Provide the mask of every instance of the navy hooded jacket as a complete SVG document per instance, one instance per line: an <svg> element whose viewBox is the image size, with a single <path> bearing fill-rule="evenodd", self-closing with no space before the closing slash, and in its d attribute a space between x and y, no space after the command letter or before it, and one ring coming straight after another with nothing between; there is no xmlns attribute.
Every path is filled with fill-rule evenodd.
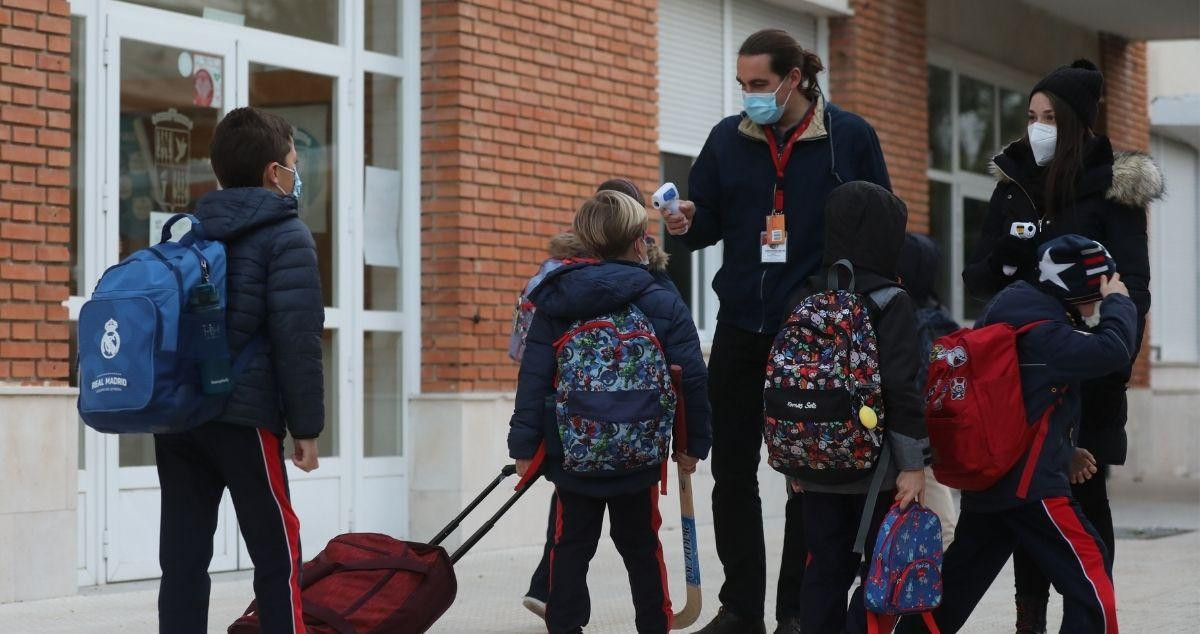
<svg viewBox="0 0 1200 634"><path fill-rule="evenodd" d="M772 207L776 175L763 128L742 115L726 117L713 128L689 175L688 190L696 209L688 234L673 237L694 251L723 241L722 265L712 284L720 302L717 320L750 332L777 333L787 310L789 297L820 267L824 232L824 207L827 194L842 182L865 180L892 189L876 132L863 118L820 100L810 126L797 142L784 173L784 210L788 240L787 264L762 264L760 236ZM782 144L785 131L775 130L777 139Z"/></svg>
<svg viewBox="0 0 1200 634"><path fill-rule="evenodd" d="M1051 323L1036 326L1018 339L1018 355L1027 420L1032 425L1038 423L1049 407L1055 407L1048 419L1044 440L1035 440L1030 451L1040 451L1027 494L1023 499L1017 496L1017 489L1029 452L996 484L982 492L962 492L963 511L993 512L1052 497L1071 496L1068 470L1079 433L1081 406L1081 382L1122 369L1129 364L1137 343L1138 314L1134 302L1122 295L1111 294L1100 303L1101 322L1091 331L1078 329L1073 316L1059 300L1025 281L1018 281L1005 288L986 307L978 327L1004 322L1018 328L1036 321L1047 320Z"/></svg>
<svg viewBox="0 0 1200 634"><path fill-rule="evenodd" d="M324 427L324 386L321 341L324 322L324 306L315 244L312 234L298 216L296 200L258 187L221 189L203 196L194 212L208 236L225 243L227 254L227 339L234 359L256 337L260 340L217 421L267 429L282 437L286 431L296 438L316 438Z"/></svg>
<svg viewBox="0 0 1200 634"><path fill-rule="evenodd" d="M565 473L561 468L561 461L549 457L560 452L554 412L544 406L556 390L557 354L554 344L570 327L573 322L614 311L632 303L648 317L664 349L667 363L682 366L687 427L688 455L704 459L711 446L710 410L707 394L707 371L692 318L679 295L663 288L645 268L632 262L610 260L601 263L568 265L552 271L532 293L529 298L537 307L527 338L519 374L515 408L510 424L508 440L510 456L515 459L531 459L541 442L546 439L549 455L544 468L547 479L569 491L599 497L627 494L648 488L659 480L661 471L656 467L623 476L582 478Z"/></svg>

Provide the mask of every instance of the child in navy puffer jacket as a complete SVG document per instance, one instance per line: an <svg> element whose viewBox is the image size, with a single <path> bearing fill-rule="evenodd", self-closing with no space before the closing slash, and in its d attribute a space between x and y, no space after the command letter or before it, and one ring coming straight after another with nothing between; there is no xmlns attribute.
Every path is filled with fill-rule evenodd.
<svg viewBox="0 0 1200 634"><path fill-rule="evenodd" d="M686 451L674 455L684 469L693 471L698 460L706 457L711 444L706 370L692 318L678 294L663 288L640 262L648 260L645 236L648 221L644 207L625 194L603 190L583 205L575 220L574 232L588 250L603 261L563 266L549 273L529 298L538 307L529 331L519 377L516 406L510 425L508 442L511 456L517 460L518 472L525 473L543 441L553 444L558 430L544 404L555 391L559 357L554 344L577 321L617 311L631 304L648 317L668 363L682 366L688 440ZM557 486L556 532L550 560L550 589L546 615L550 632L580 632L589 619L590 606L585 573L598 544L605 508L609 512L612 539L625 562L631 580L638 632L666 633L670 628L672 614L657 528L661 522L657 506L657 487L661 472L657 465L610 477L583 476L565 471L560 460L547 460L544 475Z"/></svg>
<svg viewBox="0 0 1200 634"><path fill-rule="evenodd" d="M1022 387L1028 422L1040 427L1029 450L1004 477L986 491L964 492L955 541L946 553L943 566L944 598L934 617L942 633L958 632L1019 543L1064 596L1063 632L1117 632L1116 606L1109 555L1103 542L1071 496L1070 480L1094 476L1097 467L1075 448L1080 422L1080 382L1116 371L1130 363L1137 338L1137 311L1105 248L1093 240L1069 233L1040 246L1038 285L1018 280L993 297L978 325L1006 323L1016 328L1043 321L1017 340ZM903 620L897 632L925 632L921 619ZM1026 476L1026 463L1031 461L1033 471Z"/></svg>

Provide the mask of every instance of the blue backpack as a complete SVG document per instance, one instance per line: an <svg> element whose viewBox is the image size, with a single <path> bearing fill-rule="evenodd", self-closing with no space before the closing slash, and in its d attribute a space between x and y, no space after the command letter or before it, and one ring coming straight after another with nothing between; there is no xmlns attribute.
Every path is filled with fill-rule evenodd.
<svg viewBox="0 0 1200 634"><path fill-rule="evenodd" d="M252 354L257 337L242 352L237 363L230 366L225 331L226 283L226 257L224 244L206 239L197 217L177 213L164 225L160 243L134 253L102 275L91 297L81 308L78 324L79 413L86 425L105 433L168 433L186 431L220 415L238 372ZM185 217L191 222L191 230L177 242L170 242L172 224Z"/></svg>
<svg viewBox="0 0 1200 634"><path fill-rule="evenodd" d="M677 400L665 354L649 320L636 306L630 304L622 310L576 323L556 342L558 377L556 383L555 407L558 436L562 444L563 468L566 472L583 476L618 476L664 464L670 453L670 441Z"/></svg>
<svg viewBox="0 0 1200 634"><path fill-rule="evenodd" d="M930 612L941 604L943 586L941 577L942 553L941 524L937 515L926 507L914 502L903 509L893 505L879 528L864 589L869 634L892 631L880 617L920 613L929 631L935 634L939 632Z"/></svg>

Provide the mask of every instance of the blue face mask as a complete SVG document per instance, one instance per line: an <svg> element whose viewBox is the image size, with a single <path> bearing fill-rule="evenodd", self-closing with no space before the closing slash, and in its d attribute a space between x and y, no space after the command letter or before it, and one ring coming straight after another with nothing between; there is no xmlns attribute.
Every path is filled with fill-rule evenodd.
<svg viewBox="0 0 1200 634"><path fill-rule="evenodd" d="M775 124L782 116L792 93L791 89L783 104L776 104L776 96L783 82L774 91L762 93L743 93L743 107L748 117L755 123L761 125Z"/></svg>
<svg viewBox="0 0 1200 634"><path fill-rule="evenodd" d="M302 190L302 181L299 173L298 168L289 168L281 164L278 166L294 175L294 182L291 194L290 195L298 201L300 198ZM276 185L277 189L286 196L289 195Z"/></svg>

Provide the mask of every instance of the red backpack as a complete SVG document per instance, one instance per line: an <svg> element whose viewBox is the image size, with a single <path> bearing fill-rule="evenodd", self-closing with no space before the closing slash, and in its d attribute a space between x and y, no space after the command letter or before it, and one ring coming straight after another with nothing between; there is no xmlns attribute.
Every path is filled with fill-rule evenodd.
<svg viewBox="0 0 1200 634"><path fill-rule="evenodd" d="M1017 338L1046 321L1038 321L1017 329L1007 324L995 324L977 329L963 329L937 339L930 353L929 373L925 397L925 414L933 455L933 469L937 480L947 486L967 491L987 490L1013 468L1024 453L1032 447L1017 492L1019 497L1024 497L1036 464L1052 407L1033 426L1027 422L1017 351Z"/></svg>

